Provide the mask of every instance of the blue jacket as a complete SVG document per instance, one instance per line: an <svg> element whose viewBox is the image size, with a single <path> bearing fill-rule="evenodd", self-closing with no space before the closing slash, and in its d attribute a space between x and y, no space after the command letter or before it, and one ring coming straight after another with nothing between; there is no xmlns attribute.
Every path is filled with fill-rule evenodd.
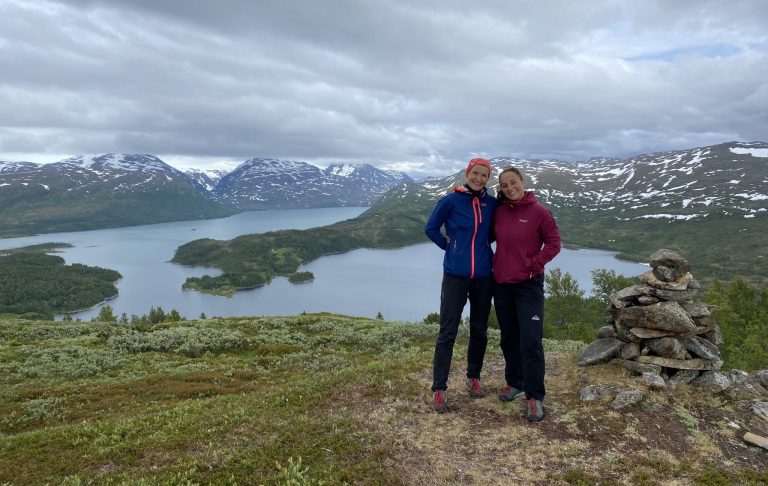
<svg viewBox="0 0 768 486"><path fill-rule="evenodd" d="M476 197L470 190L458 187L438 201L425 227L425 233L435 244L445 251L443 267L446 273L456 276L470 278L491 276L493 253L490 245L489 236L492 225L492 217L496 204L496 199L488 195L485 187ZM441 228L444 224L445 232L450 241L441 233Z"/></svg>

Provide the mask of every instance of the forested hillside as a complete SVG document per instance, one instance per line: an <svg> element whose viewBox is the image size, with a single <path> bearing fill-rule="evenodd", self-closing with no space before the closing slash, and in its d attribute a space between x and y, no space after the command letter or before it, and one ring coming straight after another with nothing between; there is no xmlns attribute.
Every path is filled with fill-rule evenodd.
<svg viewBox="0 0 768 486"><path fill-rule="evenodd" d="M121 277L119 273L112 270L78 264L66 265L62 257L28 249L24 251L16 251L0 255L0 314L14 314L31 318L52 319L54 314L74 311L88 308L117 295L116 281ZM41 245L41 249L46 249L50 245Z"/></svg>
<svg viewBox="0 0 768 486"><path fill-rule="evenodd" d="M384 203L368 210L357 218L322 227L305 230L285 230L252 235L244 235L228 241L205 239L196 240L179 247L172 261L180 264L221 268L224 273L218 276L189 277L183 287L216 294L228 295L235 291L265 285L276 275L292 276L300 265L327 254L344 252L359 248L396 248L424 241L423 226L428 215L427 209L417 210L397 206L389 207Z"/></svg>

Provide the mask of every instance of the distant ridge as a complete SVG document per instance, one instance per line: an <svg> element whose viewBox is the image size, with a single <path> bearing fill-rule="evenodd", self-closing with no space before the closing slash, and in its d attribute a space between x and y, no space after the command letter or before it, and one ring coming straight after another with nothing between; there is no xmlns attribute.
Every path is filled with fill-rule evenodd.
<svg viewBox="0 0 768 486"><path fill-rule="evenodd" d="M538 199L552 211L556 218L565 242L571 245L620 251L624 257L645 262L649 254L660 247L673 246L705 267L701 277L742 275L768 277L768 142L729 142L718 145L640 155L625 159L594 158L583 162L572 163L555 160L539 160L498 157L490 159L494 170L488 185L495 191L500 169L513 165L523 171L527 189L534 191ZM431 178L394 188L364 215L397 212L402 218L428 214L435 202L453 186L464 183L463 171L444 178Z"/></svg>
<svg viewBox="0 0 768 486"><path fill-rule="evenodd" d="M212 218L233 214L235 210L207 197L190 184L185 174L152 155L142 154L103 154L90 156L76 156L55 163L40 165L28 163L4 164L0 179L0 236L9 236L115 227L183 220Z"/></svg>
<svg viewBox="0 0 768 486"><path fill-rule="evenodd" d="M242 209L277 209L346 206L369 206L390 189L403 182L413 182L410 177L400 172L380 170L368 164L333 164L323 170L309 163L276 159L253 158L246 161L222 178L212 192L216 199Z"/></svg>

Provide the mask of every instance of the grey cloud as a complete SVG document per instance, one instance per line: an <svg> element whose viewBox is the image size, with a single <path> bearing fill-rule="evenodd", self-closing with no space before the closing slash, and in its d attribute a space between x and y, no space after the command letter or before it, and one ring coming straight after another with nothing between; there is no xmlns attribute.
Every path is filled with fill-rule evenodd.
<svg viewBox="0 0 768 486"><path fill-rule="evenodd" d="M484 2L480 5L457 1L369 2L187 1L183 2L11 1L0 3L0 102L4 126L0 131L0 152L38 153L146 152L204 161L269 156L312 161L366 161L382 166L408 166L421 173L446 173L476 154L577 160L595 156L627 156L642 152L689 147L734 139L755 140L768 134L768 13L761 0L660 2L596 1L586 9L574 2Z"/></svg>

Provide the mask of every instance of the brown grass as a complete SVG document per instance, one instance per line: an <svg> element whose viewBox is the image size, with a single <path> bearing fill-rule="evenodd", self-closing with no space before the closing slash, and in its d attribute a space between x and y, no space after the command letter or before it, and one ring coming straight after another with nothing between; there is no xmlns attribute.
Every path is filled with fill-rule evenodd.
<svg viewBox="0 0 768 486"><path fill-rule="evenodd" d="M647 391L624 370L611 364L580 369L573 354L549 353L547 357L545 420L531 425L524 417L525 403L522 397L511 403L500 402L495 394L503 385L503 364L498 356L489 356L484 372L484 384L490 393L483 399L471 399L464 390L463 363L454 361L448 392L449 413L440 415L431 412L431 372L426 369L411 375L400 388L380 393L377 399L370 398L377 393L359 384L339 398L344 414L375 434L390 438L398 450L386 467L405 484L419 485L435 484L697 484L704 469L715 467L726 480L723 484L738 480L746 470L768 481L768 454L760 449L747 447L733 430L717 423L751 420L745 404L732 404L730 409L723 408L723 399L712 399L689 387L667 392L650 392L642 404L619 413L608 408L609 401L583 404L579 399L579 389L586 384L615 384ZM675 412L675 406L682 406L696 414L699 421L698 430L691 432Z"/></svg>

